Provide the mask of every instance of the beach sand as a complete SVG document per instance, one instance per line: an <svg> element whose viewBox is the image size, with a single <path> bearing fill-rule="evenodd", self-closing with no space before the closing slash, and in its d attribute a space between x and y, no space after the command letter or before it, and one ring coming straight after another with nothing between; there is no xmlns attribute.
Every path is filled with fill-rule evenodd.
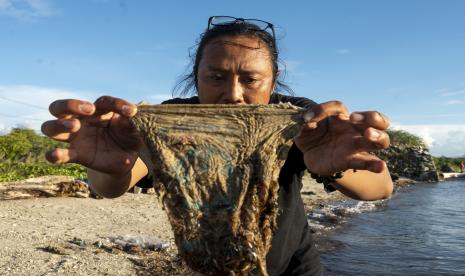
<svg viewBox="0 0 465 276"><path fill-rule="evenodd" d="M183 264L177 253L170 226L165 213L161 208L155 195L128 193L119 198L110 199L75 198L63 197L0 201L0 274L5 275L190 275L194 274ZM326 203L346 198L338 192L327 194L321 185L305 177L302 197L307 211ZM152 243L161 242L166 248L159 250L152 250L115 241L115 237L131 240L144 238Z"/></svg>

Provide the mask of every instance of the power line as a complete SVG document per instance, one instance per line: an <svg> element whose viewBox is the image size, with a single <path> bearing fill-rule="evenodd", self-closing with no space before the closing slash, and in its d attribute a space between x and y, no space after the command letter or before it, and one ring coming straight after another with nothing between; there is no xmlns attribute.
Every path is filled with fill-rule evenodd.
<svg viewBox="0 0 465 276"><path fill-rule="evenodd" d="M0 99L2 99L6 101L14 102L15 103L20 104L31 107L42 110L48 110L48 109L43 107L32 104L27 103L13 99L5 98L7 97L0 96Z"/></svg>
<svg viewBox="0 0 465 276"><path fill-rule="evenodd" d="M4 117L18 119L26 120L30 120L42 122L45 122L46 120L37 119L33 118L30 118L22 116L9 115L9 114L0 113L0 117Z"/></svg>

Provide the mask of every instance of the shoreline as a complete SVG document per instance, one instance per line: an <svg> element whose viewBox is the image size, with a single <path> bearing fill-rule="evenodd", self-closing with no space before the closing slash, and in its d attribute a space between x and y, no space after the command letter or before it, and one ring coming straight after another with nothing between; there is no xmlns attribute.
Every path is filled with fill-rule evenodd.
<svg viewBox="0 0 465 276"><path fill-rule="evenodd" d="M165 213L161 208L155 195L127 193L117 199L104 199L61 197L38 198L0 201L0 253L2 257L0 261L0 271L8 274L39 275L196 275L182 263L177 253L171 228ZM349 200L339 192L325 193L323 186L305 176L302 191L302 199L307 213ZM405 180L403 185L408 185L413 183Z"/></svg>
<svg viewBox="0 0 465 276"><path fill-rule="evenodd" d="M465 178L465 173L457 173L453 172L455 173L439 173L440 181L451 180L457 179L461 179Z"/></svg>

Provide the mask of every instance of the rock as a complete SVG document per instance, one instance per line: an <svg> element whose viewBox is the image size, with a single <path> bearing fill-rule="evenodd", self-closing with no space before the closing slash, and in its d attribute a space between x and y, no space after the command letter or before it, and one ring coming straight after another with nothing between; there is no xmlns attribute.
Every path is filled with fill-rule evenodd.
<svg viewBox="0 0 465 276"><path fill-rule="evenodd" d="M124 251L133 253L137 251L138 252L145 250L158 251L163 250L169 247L169 243L154 237L149 237L137 235L126 235L122 236L118 236L112 237L110 239L113 243L122 247Z"/></svg>
<svg viewBox="0 0 465 276"><path fill-rule="evenodd" d="M426 148L418 147L406 147L402 145L391 145L389 148L376 153L377 156L386 161L386 162L391 173L401 177L409 178L413 180L426 182L437 181L439 180L438 173L431 155Z"/></svg>
<svg viewBox="0 0 465 276"><path fill-rule="evenodd" d="M94 242L93 245L97 248L101 248L103 244L102 241L99 240L99 241Z"/></svg>
<svg viewBox="0 0 465 276"><path fill-rule="evenodd" d="M454 172L454 169L448 164L443 164L440 169L441 171L446 173L450 173Z"/></svg>
<svg viewBox="0 0 465 276"><path fill-rule="evenodd" d="M411 184L416 183L416 181L408 178L401 177L401 178L396 179L395 182L395 186L400 187L406 186Z"/></svg>
<svg viewBox="0 0 465 276"><path fill-rule="evenodd" d="M73 239L69 241L71 243L82 247L86 246L86 242L83 240L79 238L75 237Z"/></svg>

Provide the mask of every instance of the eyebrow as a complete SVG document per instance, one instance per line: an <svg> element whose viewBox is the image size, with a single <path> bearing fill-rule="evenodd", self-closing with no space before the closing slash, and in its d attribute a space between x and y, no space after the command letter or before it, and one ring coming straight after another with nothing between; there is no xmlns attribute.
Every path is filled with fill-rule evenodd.
<svg viewBox="0 0 465 276"><path fill-rule="evenodd" d="M208 70L213 71L223 72L227 72L230 71L223 68L210 65L208 65L207 68ZM256 70L240 70L239 73L253 74L257 74L262 75L262 73L260 71Z"/></svg>

